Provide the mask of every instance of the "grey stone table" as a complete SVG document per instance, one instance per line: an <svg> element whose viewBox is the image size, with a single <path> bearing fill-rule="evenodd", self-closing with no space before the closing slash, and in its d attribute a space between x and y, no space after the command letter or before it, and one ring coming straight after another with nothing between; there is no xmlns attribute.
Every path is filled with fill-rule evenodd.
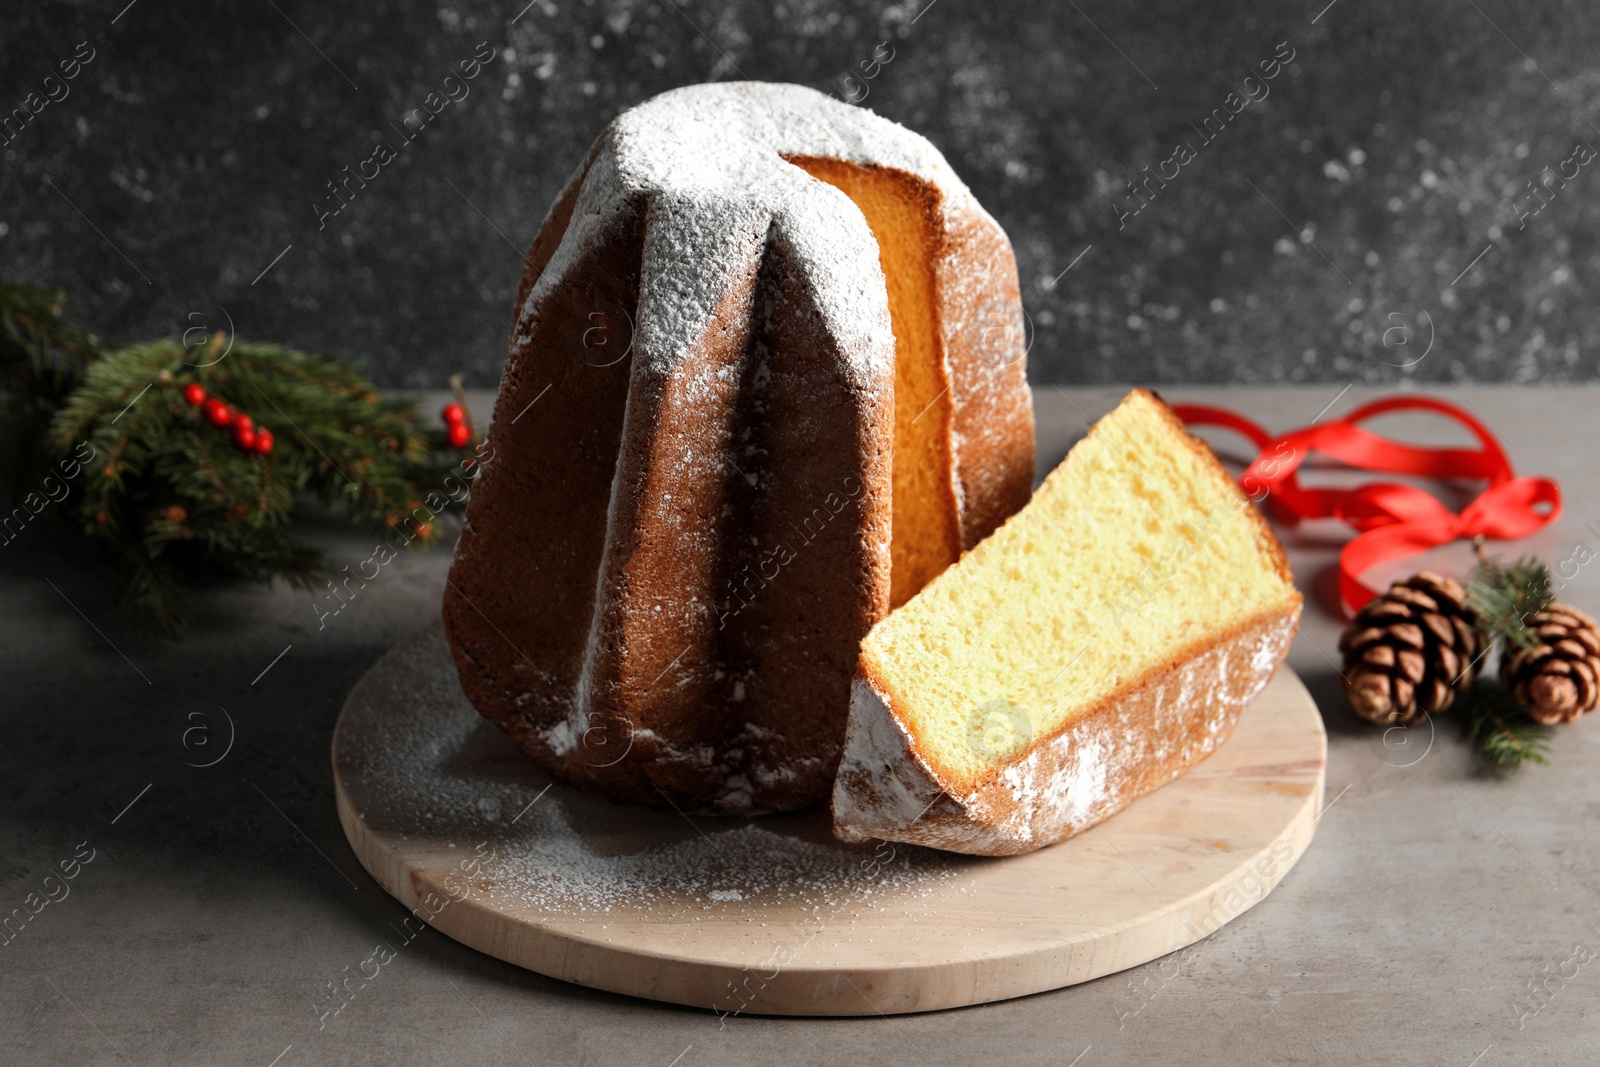
<svg viewBox="0 0 1600 1067"><path fill-rule="evenodd" d="M404 913L355 863L335 817L329 766L329 735L348 689L386 648L436 616L448 553L402 557L320 630L309 595L282 588L219 586L202 594L199 626L181 643L156 644L117 621L96 562L68 557L42 522L0 551L0 914L23 906L30 893L61 893L0 949L0 1063L469 1063L699 1065L761 1063L927 1065L963 1063L1138 1064L1409 1064L1448 1067L1600 1063L1600 722L1584 722L1559 734L1552 764L1506 779L1480 771L1451 724L1392 748L1345 709L1332 662L1340 623L1328 606L1341 530L1319 523L1283 534L1309 605L1290 660L1321 704L1330 737L1327 803L1312 849L1271 896L1202 943L1133 971L1021 1000L922 1016L842 1019L736 1018L591 991L525 972L426 931L340 1014L320 1025L315 1007L327 984L361 963ZM1437 394L1477 411L1503 434L1516 467L1560 480L1567 508L1559 523L1518 546L1558 562L1580 541L1600 551L1600 471L1594 462L1600 389L1445 388ZM1348 409L1372 393L1327 387L1239 390L1168 388L1168 398L1228 403L1281 430ZM1039 390L1040 467L1050 466L1121 391ZM234 724L232 749L211 767L180 736L197 701L223 706ZM339 563L365 559L372 546L330 524L315 532ZM1600 609L1600 563L1580 567L1560 596ZM1442 567L1465 568L1470 554L1461 544L1427 557ZM44 881L64 863L74 879Z"/></svg>

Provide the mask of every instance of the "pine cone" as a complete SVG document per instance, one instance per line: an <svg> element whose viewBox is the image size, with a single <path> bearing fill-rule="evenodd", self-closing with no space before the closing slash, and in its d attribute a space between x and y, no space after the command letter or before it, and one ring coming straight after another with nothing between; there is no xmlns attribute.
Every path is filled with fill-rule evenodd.
<svg viewBox="0 0 1600 1067"><path fill-rule="evenodd" d="M1573 721L1600 705L1600 628L1588 615L1568 605L1552 602L1529 618L1525 627L1536 643L1533 648L1515 648L1509 644L1501 665L1502 678L1533 720L1548 725Z"/></svg>
<svg viewBox="0 0 1600 1067"><path fill-rule="evenodd" d="M1344 688L1355 712L1364 719L1381 725L1418 723L1428 714L1447 710L1459 693L1471 687L1484 644L1462 586L1455 580L1425 571L1396 584L1362 608L1342 636L1339 647L1344 659Z"/></svg>

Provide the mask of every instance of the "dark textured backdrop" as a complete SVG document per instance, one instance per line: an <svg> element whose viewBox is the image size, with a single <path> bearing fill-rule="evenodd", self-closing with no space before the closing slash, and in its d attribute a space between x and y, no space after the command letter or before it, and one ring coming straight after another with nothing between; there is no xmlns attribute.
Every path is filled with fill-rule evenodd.
<svg viewBox="0 0 1600 1067"><path fill-rule="evenodd" d="M602 125L618 110L674 85L737 78L796 81L850 96L931 138L1012 236L1035 336L1031 373L1036 381L1565 380L1596 377L1600 324L1590 309L1599 264L1600 178L1577 143L1600 144L1600 73L1592 69L1600 28L1591 0L1514 5L1505 0L1170 3L918 1L907 5L546 0L447 4L314 4L305 1L10 3L0 35L0 110L66 95L8 128L0 180L0 278L61 285L83 318L120 340L182 331L192 313L258 338L351 352L389 386L439 386L453 370L487 386L497 378L522 253L551 200ZM326 182L357 162L483 41L497 50L463 100L448 107L320 233L316 209ZM1282 41L1295 57L1209 144L1192 131ZM1119 229L1127 182L1169 157L1185 137L1196 157ZM83 41L94 53L70 82L44 81ZM1529 185L1549 166L1548 189L1537 202Z"/></svg>

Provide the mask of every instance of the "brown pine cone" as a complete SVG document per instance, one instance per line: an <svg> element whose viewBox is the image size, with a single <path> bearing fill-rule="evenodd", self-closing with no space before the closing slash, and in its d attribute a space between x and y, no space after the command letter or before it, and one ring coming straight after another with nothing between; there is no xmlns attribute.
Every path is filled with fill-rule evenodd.
<svg viewBox="0 0 1600 1067"><path fill-rule="evenodd" d="M1600 705L1600 628L1588 615L1568 605L1553 602L1527 619L1527 631L1536 643L1533 648L1518 648L1502 658L1501 677L1534 721L1547 725L1573 721Z"/></svg>
<svg viewBox="0 0 1600 1067"><path fill-rule="evenodd" d="M1444 711L1472 684L1484 644L1462 586L1452 579L1425 571L1392 586L1361 609L1341 637L1344 688L1355 712L1366 720L1383 725L1418 723L1428 714Z"/></svg>

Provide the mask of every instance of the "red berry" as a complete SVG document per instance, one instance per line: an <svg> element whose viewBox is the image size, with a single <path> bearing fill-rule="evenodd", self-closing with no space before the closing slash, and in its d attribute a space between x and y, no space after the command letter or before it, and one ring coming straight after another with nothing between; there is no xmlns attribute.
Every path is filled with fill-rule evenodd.
<svg viewBox="0 0 1600 1067"><path fill-rule="evenodd" d="M239 413L234 416L233 424L236 430L252 430L255 428L253 420L250 416L244 413Z"/></svg>
<svg viewBox="0 0 1600 1067"><path fill-rule="evenodd" d="M219 427L227 426L232 422L234 414L227 404L221 400L214 397L205 402L204 411L206 416L210 422Z"/></svg>
<svg viewBox="0 0 1600 1067"><path fill-rule="evenodd" d="M464 422L465 412L462 406L457 403L451 403L444 406L441 412L442 419L448 425L453 425Z"/></svg>
<svg viewBox="0 0 1600 1067"><path fill-rule="evenodd" d="M255 450L262 455L268 454L273 450L274 438L271 430L264 427L257 430L256 437Z"/></svg>
<svg viewBox="0 0 1600 1067"><path fill-rule="evenodd" d="M182 394L185 401L192 406L198 406L204 403L206 399L205 389L197 383L191 382L183 387Z"/></svg>
<svg viewBox="0 0 1600 1067"><path fill-rule="evenodd" d="M258 435L252 427L246 426L237 426L234 432L234 440L236 445L241 451L250 452L256 449L258 442Z"/></svg>
<svg viewBox="0 0 1600 1067"><path fill-rule="evenodd" d="M464 424L459 422L454 422L447 427L447 438L451 446L458 448L466 446L470 440L470 432Z"/></svg>

